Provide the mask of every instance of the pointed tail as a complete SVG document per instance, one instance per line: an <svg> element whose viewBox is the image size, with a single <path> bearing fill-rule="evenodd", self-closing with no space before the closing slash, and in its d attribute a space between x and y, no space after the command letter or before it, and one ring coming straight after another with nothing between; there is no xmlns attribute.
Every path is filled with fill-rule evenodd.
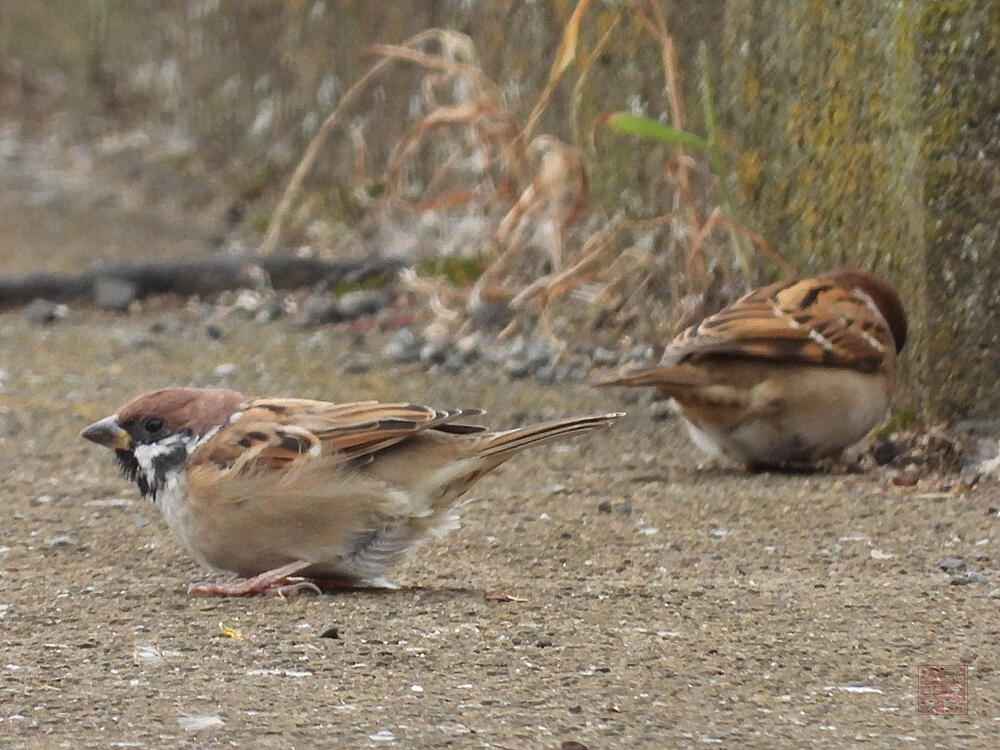
<svg viewBox="0 0 1000 750"><path fill-rule="evenodd" d="M483 457L494 456L507 458L514 453L534 445L593 430L608 427L625 413L610 413L606 414L564 419L506 431L494 434L477 454Z"/></svg>
<svg viewBox="0 0 1000 750"><path fill-rule="evenodd" d="M668 392L672 389L698 388L708 384L705 369L688 364L677 365L656 366L623 373L607 378L592 382L595 387L626 386L632 387L643 386L659 387Z"/></svg>

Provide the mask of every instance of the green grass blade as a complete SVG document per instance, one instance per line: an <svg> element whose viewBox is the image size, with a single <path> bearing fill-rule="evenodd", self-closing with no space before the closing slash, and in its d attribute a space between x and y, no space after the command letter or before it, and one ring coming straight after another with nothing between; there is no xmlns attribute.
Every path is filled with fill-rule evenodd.
<svg viewBox="0 0 1000 750"><path fill-rule="evenodd" d="M605 121L614 130L620 133L634 135L663 142L673 145L690 147L708 151L710 145L708 140L692 133L640 116L625 112L617 112L606 116Z"/></svg>

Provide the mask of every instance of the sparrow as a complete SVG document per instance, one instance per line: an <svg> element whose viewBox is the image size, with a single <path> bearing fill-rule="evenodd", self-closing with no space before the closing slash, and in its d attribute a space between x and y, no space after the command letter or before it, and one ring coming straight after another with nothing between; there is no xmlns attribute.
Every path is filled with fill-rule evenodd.
<svg viewBox="0 0 1000 750"><path fill-rule="evenodd" d="M674 399L696 445L708 452L740 462L749 470L814 463L855 443L887 417L895 379L897 357L907 338L907 319L898 295L885 281L865 271L842 267L810 278L777 282L751 292L726 308L681 332L668 344L659 366L627 371L594 384L600 386L653 386Z"/></svg>
<svg viewBox="0 0 1000 750"><path fill-rule="evenodd" d="M143 496L158 505L168 526L196 560L208 567L237 574L244 580L199 583L189 588L190 593L208 595L293 594L305 588L316 591L365 584L386 585L382 573L417 545L458 526L457 502L479 479L523 449L613 424L620 413L565 419L506 431L490 431L465 420L483 413L479 410L443 410L406 403L334 403L294 398L249 398L233 390L172 387L147 392L125 402L114 414L83 429L81 437L114 450L125 477L135 482Z"/></svg>

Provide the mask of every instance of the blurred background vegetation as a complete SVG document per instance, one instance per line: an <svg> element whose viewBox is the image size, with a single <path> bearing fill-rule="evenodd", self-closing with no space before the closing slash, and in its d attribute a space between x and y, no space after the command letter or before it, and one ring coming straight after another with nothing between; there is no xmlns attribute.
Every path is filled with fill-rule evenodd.
<svg viewBox="0 0 1000 750"><path fill-rule="evenodd" d="M1000 366L1000 254L998 250L1000 106L1000 4L965 0L758 3L753 0L675 0L510 2L445 0L400 3L341 0L183 0L53 0L0 4L0 146L13 162L11 142L40 144L51 164L84 163L94 182L126 185L132 206L168 212L204 229L206 253L224 250L307 253L328 258L399 254L415 262L410 291L433 302L434 324L452 331L481 305L501 302L558 341L600 330L612 343L657 342L760 280L847 264L874 269L902 289L916 334L906 356L904 401L930 418L1000 411L994 373ZM1 250L13 268L26 260Z"/></svg>

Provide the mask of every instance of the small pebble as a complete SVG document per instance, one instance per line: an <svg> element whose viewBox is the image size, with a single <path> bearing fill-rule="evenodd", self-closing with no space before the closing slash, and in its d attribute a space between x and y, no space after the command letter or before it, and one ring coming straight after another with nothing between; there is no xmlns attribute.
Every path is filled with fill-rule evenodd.
<svg viewBox="0 0 1000 750"><path fill-rule="evenodd" d="M545 384L550 384L556 382L559 378L559 373L556 368L546 365L537 369L535 373L535 379L539 382Z"/></svg>
<svg viewBox="0 0 1000 750"><path fill-rule="evenodd" d="M503 371L510 377L516 379L520 379L525 377L530 374L532 368L526 360L518 358L510 358L503 364Z"/></svg>
<svg viewBox="0 0 1000 750"><path fill-rule="evenodd" d="M338 322L345 319L337 303L332 297L322 294L312 294L304 300L301 307L303 313L299 323L304 327L310 327Z"/></svg>
<svg viewBox="0 0 1000 750"><path fill-rule="evenodd" d="M60 535L52 538L48 540L48 545L53 548L67 548L73 546L73 541L71 537L66 535Z"/></svg>
<svg viewBox="0 0 1000 750"><path fill-rule="evenodd" d="M238 367L233 363L222 363L213 370L214 375L221 378L228 377L234 374Z"/></svg>
<svg viewBox="0 0 1000 750"><path fill-rule="evenodd" d="M24 316L29 322L39 324L50 324L63 317L68 313L68 308L64 305L60 305L48 300L39 298L31 302L24 310Z"/></svg>
<svg viewBox="0 0 1000 750"><path fill-rule="evenodd" d="M355 319L367 315L373 315L385 307L388 301L383 294L358 290L345 293L339 297L337 303L340 313L345 320Z"/></svg>
<svg viewBox="0 0 1000 750"><path fill-rule="evenodd" d="M465 355L460 352L452 351L441 365L441 366L446 372L455 373L462 371L465 367L467 363Z"/></svg>
<svg viewBox="0 0 1000 750"><path fill-rule="evenodd" d="M178 723L183 730L190 731L199 731L215 729L225 726L225 722L217 715L205 715L203 716L182 717L178 718Z"/></svg>
<svg viewBox="0 0 1000 750"><path fill-rule="evenodd" d="M255 313L253 318L255 322L263 324L274 321L282 317L285 313L282 301L278 299L273 299L268 302Z"/></svg>
<svg viewBox="0 0 1000 750"><path fill-rule="evenodd" d="M975 464L970 464L963 467L960 471L960 481L967 487L971 487L978 483L982 477L982 470L980 466Z"/></svg>
<svg viewBox="0 0 1000 750"><path fill-rule="evenodd" d="M467 361L471 361L479 357L481 345L481 336L477 333L471 333L462 337L455 342L455 351L463 356Z"/></svg>
<svg viewBox="0 0 1000 750"><path fill-rule="evenodd" d="M361 354L357 355L344 355L339 358L341 372L345 374L359 374L366 373L372 370L374 366L374 362L370 356L366 354Z"/></svg>
<svg viewBox="0 0 1000 750"><path fill-rule="evenodd" d="M473 325L478 329L499 328L505 326L510 320L512 312L508 304L502 301L483 302L471 310L471 317Z"/></svg>
<svg viewBox="0 0 1000 750"><path fill-rule="evenodd" d="M112 277L103 276L96 279L93 286L94 303L101 309L119 312L125 312L131 303L137 299L138 293L138 286L133 282L123 279Z"/></svg>
<svg viewBox="0 0 1000 750"><path fill-rule="evenodd" d="M633 510L633 506L631 502L622 502L615 508L615 512L619 515L623 515L623 516L631 514Z"/></svg>
<svg viewBox="0 0 1000 750"><path fill-rule="evenodd" d="M320 633L319 637L323 638L336 639L340 639L339 627L335 626L329 626Z"/></svg>
<svg viewBox="0 0 1000 750"><path fill-rule="evenodd" d="M605 500L598 503L597 509L599 513L605 513L610 514L612 511L612 505L610 501Z"/></svg>
<svg viewBox="0 0 1000 750"><path fill-rule="evenodd" d="M154 340L147 336L140 334L128 338L125 343L126 348L137 350L141 350L151 348L156 348L157 345Z"/></svg>
<svg viewBox="0 0 1000 750"><path fill-rule="evenodd" d="M433 341L429 341L420 348L419 355L420 361L426 364L444 364L452 350L452 342L446 337L441 337Z"/></svg>
<svg viewBox="0 0 1000 750"><path fill-rule="evenodd" d="M619 359L617 353L608 349L601 347L597 347L592 354L592 360L595 364L605 366L611 365L617 363Z"/></svg>
<svg viewBox="0 0 1000 750"><path fill-rule="evenodd" d="M972 583L988 583L988 578L984 574L973 571L951 576L951 585L966 585Z"/></svg>
<svg viewBox="0 0 1000 750"><path fill-rule="evenodd" d="M204 327L204 335L211 340L220 340L224 334L223 329L218 325L214 323L207 323Z"/></svg>
<svg viewBox="0 0 1000 750"><path fill-rule="evenodd" d="M941 569L948 572L955 571L964 570L966 566L964 559L955 557L945 557L937 562L937 566Z"/></svg>

